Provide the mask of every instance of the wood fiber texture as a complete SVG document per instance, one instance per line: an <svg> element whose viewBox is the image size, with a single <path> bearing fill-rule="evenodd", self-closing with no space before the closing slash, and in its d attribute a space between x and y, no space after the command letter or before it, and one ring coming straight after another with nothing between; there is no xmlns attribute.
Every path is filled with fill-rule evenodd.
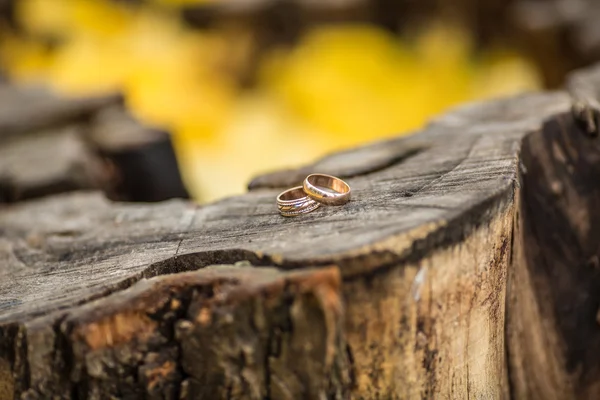
<svg viewBox="0 0 600 400"><path fill-rule="evenodd" d="M462 106L433 121L419 133L336 154L298 170L270 174L254 179L247 194L200 206L177 199L155 204L114 203L95 191L64 194L12 205L0 210L0 398L159 399L489 399L504 398L594 399L600 397L600 326L597 321L598 297L598 181L600 154L590 121L599 113L594 102L600 83L591 71L575 77L569 91L533 94ZM315 171L343 176L353 188L353 200L343 207L324 207L297 218L280 217L274 201L277 193Z"/></svg>

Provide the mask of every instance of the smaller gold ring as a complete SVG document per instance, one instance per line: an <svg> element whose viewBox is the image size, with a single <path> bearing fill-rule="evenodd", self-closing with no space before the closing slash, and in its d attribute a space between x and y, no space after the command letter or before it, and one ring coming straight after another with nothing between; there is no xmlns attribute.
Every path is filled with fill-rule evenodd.
<svg viewBox="0 0 600 400"><path fill-rule="evenodd" d="M303 188L305 193L314 200L320 203L328 205L342 205L348 202L351 197L351 188L346 182L336 177L324 174L311 174L304 179Z"/></svg>
<svg viewBox="0 0 600 400"><path fill-rule="evenodd" d="M281 193L277 198L277 203L279 211L284 217L292 217L311 212L318 208L320 204L309 197L305 193L302 186L298 186L287 190Z"/></svg>

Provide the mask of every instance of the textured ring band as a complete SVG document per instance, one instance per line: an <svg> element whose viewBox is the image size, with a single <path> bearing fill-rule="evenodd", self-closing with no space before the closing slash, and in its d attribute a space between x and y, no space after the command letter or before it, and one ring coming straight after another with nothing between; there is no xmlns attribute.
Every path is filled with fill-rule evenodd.
<svg viewBox="0 0 600 400"><path fill-rule="evenodd" d="M303 187L305 193L311 198L322 204L331 205L341 205L347 203L351 197L351 188L346 182L336 177L324 174L311 174L304 180Z"/></svg>
<svg viewBox="0 0 600 400"><path fill-rule="evenodd" d="M283 216L290 217L308 213L315 210L319 207L319 203L308 197L304 191L302 186L298 186L287 190L281 193L277 198L277 203L279 211Z"/></svg>

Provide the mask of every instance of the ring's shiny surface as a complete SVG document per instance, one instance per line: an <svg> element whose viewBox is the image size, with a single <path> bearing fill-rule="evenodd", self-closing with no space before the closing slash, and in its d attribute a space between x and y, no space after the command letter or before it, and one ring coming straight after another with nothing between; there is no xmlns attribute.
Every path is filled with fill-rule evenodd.
<svg viewBox="0 0 600 400"><path fill-rule="evenodd" d="M281 193L277 198L277 203L279 211L283 216L290 217L308 213L318 208L320 204L306 195L301 185L287 190Z"/></svg>
<svg viewBox="0 0 600 400"><path fill-rule="evenodd" d="M347 203L351 197L351 188L346 182L336 177L324 174L311 174L304 180L303 187L305 193L311 198L322 204L331 205L341 205Z"/></svg>

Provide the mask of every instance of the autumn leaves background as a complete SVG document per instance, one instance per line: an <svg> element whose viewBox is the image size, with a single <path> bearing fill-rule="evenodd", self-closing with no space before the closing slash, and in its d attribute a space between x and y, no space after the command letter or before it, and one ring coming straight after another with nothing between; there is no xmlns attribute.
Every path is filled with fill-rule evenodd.
<svg viewBox="0 0 600 400"><path fill-rule="evenodd" d="M377 25L354 21L331 24L312 24L291 43L265 46L254 26L235 20L217 21L204 27L186 22L182 12L183 7L218 7L229 0L202 1L186 0L127 1L109 0L16 0L14 23L0 27L0 65L12 80L27 83L43 82L65 96L123 92L130 109L145 123L166 128L171 132L186 183L196 199L204 202L243 192L249 179L260 172L303 164L332 151L418 129L432 116L457 103L536 89L541 85L538 71L526 57L505 45L476 50L471 34L451 20L434 20L416 27L410 35L395 35Z"/></svg>

